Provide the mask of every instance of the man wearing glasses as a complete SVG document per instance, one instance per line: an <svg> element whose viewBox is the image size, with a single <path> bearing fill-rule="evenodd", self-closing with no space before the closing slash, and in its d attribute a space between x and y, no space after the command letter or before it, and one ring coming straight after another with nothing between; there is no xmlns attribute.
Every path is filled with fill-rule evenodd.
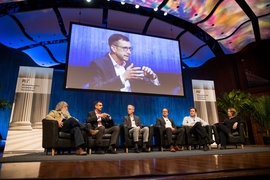
<svg viewBox="0 0 270 180"><path fill-rule="evenodd" d="M126 92L142 92L142 89L147 88L150 86L160 86L159 80L157 75L150 68L145 66L141 67L136 67L133 63L129 62L129 58L131 54L132 50L131 44L129 40L126 36L119 34L114 34L109 37L108 41L111 52L108 53L104 56L95 60L91 61L90 66L90 78L89 85L90 89L114 90Z"/></svg>

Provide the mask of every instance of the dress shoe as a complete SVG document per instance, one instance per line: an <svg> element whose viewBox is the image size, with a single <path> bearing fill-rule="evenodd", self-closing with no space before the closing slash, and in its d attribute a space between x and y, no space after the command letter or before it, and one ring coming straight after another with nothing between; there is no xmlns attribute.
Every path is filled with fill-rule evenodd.
<svg viewBox="0 0 270 180"><path fill-rule="evenodd" d="M210 140L208 144L210 145L214 143L215 141L214 140Z"/></svg>
<svg viewBox="0 0 270 180"><path fill-rule="evenodd" d="M203 149L203 151L208 151L209 149L208 145L205 145Z"/></svg>
<svg viewBox="0 0 270 180"><path fill-rule="evenodd" d="M100 130L95 130L89 129L89 131L90 135L95 136L99 131Z"/></svg>
<svg viewBox="0 0 270 180"><path fill-rule="evenodd" d="M104 154L104 153L100 148L96 150L95 153L96 154Z"/></svg>
<svg viewBox="0 0 270 180"><path fill-rule="evenodd" d="M230 133L228 133L228 137L230 138L234 138L234 135Z"/></svg>
<svg viewBox="0 0 270 180"><path fill-rule="evenodd" d="M107 153L110 154L118 154L116 150L115 152L115 150L111 148L107 150Z"/></svg>
<svg viewBox="0 0 270 180"><path fill-rule="evenodd" d="M178 146L174 146L174 149L177 151L183 151L181 150L183 149Z"/></svg>
<svg viewBox="0 0 270 180"><path fill-rule="evenodd" d="M146 148L142 148L142 152L151 152Z"/></svg>
<svg viewBox="0 0 270 180"><path fill-rule="evenodd" d="M137 148L135 148L134 151L136 153L140 153L139 149Z"/></svg>
<svg viewBox="0 0 270 180"><path fill-rule="evenodd" d="M170 146L170 152L176 152L176 151L173 146Z"/></svg>
<svg viewBox="0 0 270 180"><path fill-rule="evenodd" d="M227 148L225 146L221 146L220 150L225 150Z"/></svg>
<svg viewBox="0 0 270 180"><path fill-rule="evenodd" d="M87 155L87 153L81 148L80 148L76 150L76 155Z"/></svg>

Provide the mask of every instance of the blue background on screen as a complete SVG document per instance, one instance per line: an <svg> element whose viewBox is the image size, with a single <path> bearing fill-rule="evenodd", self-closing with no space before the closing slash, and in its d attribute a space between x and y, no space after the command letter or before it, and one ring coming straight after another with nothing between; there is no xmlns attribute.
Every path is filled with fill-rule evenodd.
<svg viewBox="0 0 270 180"><path fill-rule="evenodd" d="M130 33L106 29L94 27L78 24L72 24L72 28L70 34L68 61L68 66L89 66L90 62L95 59L103 56L110 51L108 43L108 39L112 34L117 33L122 34L128 37L131 43L131 46L134 48L131 54L129 61L133 62L137 66L147 66L152 68L155 72L168 73L174 73L176 74L181 73L181 63L179 49L179 42L176 40L167 39L149 36Z"/></svg>

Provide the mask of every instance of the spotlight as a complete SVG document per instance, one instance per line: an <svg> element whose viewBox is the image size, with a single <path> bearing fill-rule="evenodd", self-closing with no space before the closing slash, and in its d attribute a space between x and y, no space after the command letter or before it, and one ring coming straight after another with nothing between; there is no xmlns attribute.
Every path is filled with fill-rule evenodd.
<svg viewBox="0 0 270 180"><path fill-rule="evenodd" d="M164 16L168 15L167 14L167 12L164 12Z"/></svg>
<svg viewBox="0 0 270 180"><path fill-rule="evenodd" d="M137 10L140 6L139 5L135 5L135 7Z"/></svg>
<svg viewBox="0 0 270 180"><path fill-rule="evenodd" d="M124 5L126 3L123 1L121 1L121 4Z"/></svg>
<svg viewBox="0 0 270 180"><path fill-rule="evenodd" d="M154 11L157 11L158 10L157 6L155 9L154 7Z"/></svg>
<svg viewBox="0 0 270 180"><path fill-rule="evenodd" d="M91 2L91 0L86 0L87 2Z"/></svg>

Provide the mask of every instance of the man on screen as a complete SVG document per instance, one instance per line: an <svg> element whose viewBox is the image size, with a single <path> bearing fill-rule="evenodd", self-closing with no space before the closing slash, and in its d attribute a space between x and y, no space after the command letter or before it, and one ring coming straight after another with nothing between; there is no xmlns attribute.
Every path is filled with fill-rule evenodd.
<svg viewBox="0 0 270 180"><path fill-rule="evenodd" d="M109 37L108 41L111 52L100 58L91 61L90 66L90 75L89 88L92 89L113 90L127 92L143 92L142 90L149 87L154 86L160 86L159 80L157 75L153 72L151 68L145 66L141 67L136 67L133 63L129 62L129 58L131 54L132 50L131 44L129 40L126 36L119 34L114 34Z"/></svg>

